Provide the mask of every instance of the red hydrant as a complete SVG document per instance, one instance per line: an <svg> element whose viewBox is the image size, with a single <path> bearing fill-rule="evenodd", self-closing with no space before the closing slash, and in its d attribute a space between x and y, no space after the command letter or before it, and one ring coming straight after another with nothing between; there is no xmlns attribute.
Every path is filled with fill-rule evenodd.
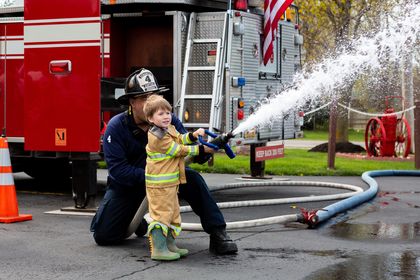
<svg viewBox="0 0 420 280"><path fill-rule="evenodd" d="M384 156L390 156L390 157L394 156L395 151L396 133L397 119L397 115L393 115L383 116L381 119L386 133L386 137L381 144L380 151L381 149L381 155ZM389 108L385 110L385 114L391 114L395 112L393 108Z"/></svg>

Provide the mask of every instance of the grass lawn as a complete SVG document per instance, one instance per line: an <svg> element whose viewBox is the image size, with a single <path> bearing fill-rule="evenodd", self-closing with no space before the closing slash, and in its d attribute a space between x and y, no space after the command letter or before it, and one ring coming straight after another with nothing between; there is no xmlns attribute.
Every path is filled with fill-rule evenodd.
<svg viewBox="0 0 420 280"><path fill-rule="evenodd" d="M272 175L307 176L360 176L363 172L371 170L415 170L414 162L379 161L375 160L353 159L336 157L335 164L336 169L332 170L327 169L327 153L311 152L301 149L285 149L285 157L266 161L265 171L267 175ZM250 174L249 165L249 156L237 155L235 159L230 159L224 154L218 153L215 155L214 166L192 164L191 167L199 172L211 173Z"/></svg>
<svg viewBox="0 0 420 280"><path fill-rule="evenodd" d="M414 162L403 162L378 160L356 159L335 157L335 170L327 170L327 153L313 152L309 152L305 149L285 149L285 157L266 161L265 171L267 175L312 176L359 176L364 172L370 170L415 170ZM194 164L190 166L199 172L212 173L243 174L250 174L250 161L249 156L241 155L237 155L235 159L230 159L223 153L216 153L213 166ZM311 140L323 140L328 141L328 131L304 131L304 139ZM364 141L364 131L349 130L349 141ZM98 162L99 168L106 168L105 162Z"/></svg>
<svg viewBox="0 0 420 280"><path fill-rule="evenodd" d="M310 130L304 130L304 136L303 140L323 140L328 141L328 136L329 134L327 130L314 130L316 131ZM360 130L361 131L357 131L355 130L351 129L348 131L349 135L349 140L350 142L354 141L359 142L364 142L364 131Z"/></svg>

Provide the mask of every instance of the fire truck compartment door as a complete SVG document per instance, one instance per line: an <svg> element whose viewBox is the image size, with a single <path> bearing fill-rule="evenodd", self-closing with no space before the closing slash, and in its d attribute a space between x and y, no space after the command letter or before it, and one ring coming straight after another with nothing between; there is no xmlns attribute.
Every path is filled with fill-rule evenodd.
<svg viewBox="0 0 420 280"><path fill-rule="evenodd" d="M101 65L100 55L101 47L101 33L100 0L62 0L58 1L42 0L25 0L24 9L24 76L25 80L24 107L24 133L26 150L47 151L82 152L94 152L99 150L100 136L100 87Z"/></svg>
<svg viewBox="0 0 420 280"><path fill-rule="evenodd" d="M23 115L24 111L22 99L23 101L23 20L19 18L10 18L3 20L0 24L0 128L9 139L9 142L15 142L16 140L11 141L11 137L16 138L22 138L24 132L23 127Z"/></svg>

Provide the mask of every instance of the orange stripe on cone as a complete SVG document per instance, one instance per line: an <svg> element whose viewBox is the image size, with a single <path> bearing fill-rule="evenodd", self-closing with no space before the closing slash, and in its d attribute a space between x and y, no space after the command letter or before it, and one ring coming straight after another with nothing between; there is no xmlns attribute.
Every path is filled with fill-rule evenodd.
<svg viewBox="0 0 420 280"><path fill-rule="evenodd" d="M14 185L10 186L0 186L0 196L1 200L0 209L0 220L5 217L12 217L17 215L18 211L18 206L16 202L17 201L15 192ZM7 197L9 199L5 200L4 199L2 199Z"/></svg>
<svg viewBox="0 0 420 280"><path fill-rule="evenodd" d="M32 215L19 214L15 187L12 174L12 170L11 166L0 166L0 222L5 223L9 223L30 220L32 220ZM10 154L8 148L7 140L3 137L0 137L0 157L3 157L7 159L7 162L10 162Z"/></svg>
<svg viewBox="0 0 420 280"><path fill-rule="evenodd" d="M0 141L0 148L7 148L8 150L8 146L7 141L4 137L0 137L1 138Z"/></svg>
<svg viewBox="0 0 420 280"><path fill-rule="evenodd" d="M0 173L12 173L12 169L11 166L0 166Z"/></svg>

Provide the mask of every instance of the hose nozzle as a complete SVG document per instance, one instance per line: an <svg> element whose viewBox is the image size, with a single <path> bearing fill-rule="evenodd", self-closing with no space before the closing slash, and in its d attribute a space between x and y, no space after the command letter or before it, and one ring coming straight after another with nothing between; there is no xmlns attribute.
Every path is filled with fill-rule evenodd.
<svg viewBox="0 0 420 280"><path fill-rule="evenodd" d="M207 130L206 129L206 134L210 136L214 139L208 143L202 140L202 139L203 138L199 137L200 144L201 143L210 147L216 150L220 149L224 149L225 153L227 154L229 158L233 158L236 156L235 155L229 145L229 140L234 137L234 136L232 132L224 133L220 135L215 134Z"/></svg>
<svg viewBox="0 0 420 280"><path fill-rule="evenodd" d="M233 131L232 131L225 133L228 141L232 138L236 137L235 136L233 133Z"/></svg>
<svg viewBox="0 0 420 280"><path fill-rule="evenodd" d="M226 144L228 144L229 140L234 137L232 133L230 132L226 133L223 133L213 139L210 143L211 143L217 146L221 149L223 149Z"/></svg>

